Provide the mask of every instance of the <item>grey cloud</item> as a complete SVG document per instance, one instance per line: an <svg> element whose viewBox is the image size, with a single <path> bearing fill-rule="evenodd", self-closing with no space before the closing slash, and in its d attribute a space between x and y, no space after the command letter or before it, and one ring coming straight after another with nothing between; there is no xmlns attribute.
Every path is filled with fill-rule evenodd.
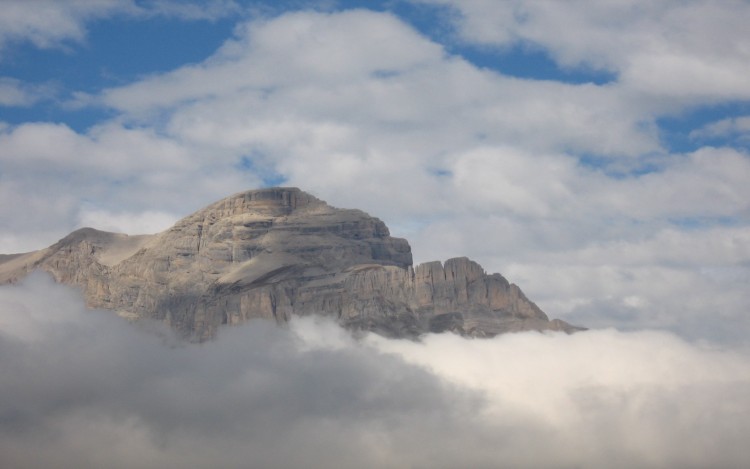
<svg viewBox="0 0 750 469"><path fill-rule="evenodd" d="M179 344L155 324L147 332L105 311L85 310L79 294L37 274L20 285L0 287L0 461L4 466L107 467L333 467L647 467L742 467L749 456L740 436L750 429L746 416L750 409L750 366L744 351L702 349L667 334L605 331L566 335L518 334L485 341L430 335L423 342L394 341L371 335L356 341L329 322L304 319L283 329L262 321L224 330L217 341L198 345Z"/></svg>
<svg viewBox="0 0 750 469"><path fill-rule="evenodd" d="M391 438L402 426L421 431L406 435L425 452L429 441L420 441L419 434L433 427L454 429L481 399L471 393L451 389L425 370L406 365L396 358L349 343L344 350L317 349L300 352L291 332L262 321L224 332L219 341L197 346L177 345L156 335L138 330L106 311L84 311L80 297L40 276L29 279L20 289L4 286L0 300L3 326L0 341L3 374L0 378L0 432L3 458L29 458L30 465L55 460L69 466L93 467L70 441L70 432L82 432L86 451L94 451L97 444L105 444L90 426L111 426L113 432L126 431L132 422L136 435L155 459L138 462L138 451L122 460L98 461L110 467L173 467L184 462L178 450L188 451L197 466L212 462L212 467L267 467L305 464L309 467L324 467L344 461L350 467L358 454L365 458L365 467L378 465L363 439L383 439L386 446L404 444ZM442 429L434 434L440 438L449 437Z"/></svg>
<svg viewBox="0 0 750 469"><path fill-rule="evenodd" d="M505 270L508 276L515 279L524 289L548 314L573 322L598 327L612 326L628 330L647 328L668 330L690 339L706 339L719 342L743 343L750 332L750 322L747 315L747 305L750 299L746 286L750 273L746 265L718 265L710 266L655 264L634 265L618 264L616 260L610 262L604 257L597 263L580 264L571 260L558 263L551 260L545 263L529 262L510 263Z"/></svg>

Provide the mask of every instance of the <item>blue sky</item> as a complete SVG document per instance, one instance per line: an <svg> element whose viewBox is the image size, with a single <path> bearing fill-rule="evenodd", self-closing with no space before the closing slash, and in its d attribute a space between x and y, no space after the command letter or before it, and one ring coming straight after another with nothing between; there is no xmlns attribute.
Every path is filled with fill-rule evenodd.
<svg viewBox="0 0 750 469"><path fill-rule="evenodd" d="M281 331L258 324L235 328L213 343L197 349L173 348L106 315L91 317L80 294L37 275L21 285L0 287L0 369L19 371L0 374L0 466L128 467L245 466L248 459L282 467L490 467L501 461L525 467L746 467L750 384L750 59L750 3L743 0L557 0L211 1L143 0L4 0L0 18L0 254L42 249L83 226L132 234L159 232L196 210L233 193L273 184L297 186L338 207L359 208L386 221L393 235L409 239L416 263L465 255L514 282L550 316L592 328L576 335L517 334L473 342L444 334L410 344L371 336L356 341L334 324L304 319Z"/></svg>

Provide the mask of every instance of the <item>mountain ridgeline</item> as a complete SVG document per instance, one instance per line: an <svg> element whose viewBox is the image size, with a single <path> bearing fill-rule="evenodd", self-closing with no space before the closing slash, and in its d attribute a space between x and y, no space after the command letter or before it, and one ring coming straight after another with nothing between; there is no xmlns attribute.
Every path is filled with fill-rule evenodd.
<svg viewBox="0 0 750 469"><path fill-rule="evenodd" d="M473 337L490 337L500 333L527 330L562 330L570 333L580 329L559 320L551 320L517 288L499 274L487 275L480 265L464 257L412 266L411 250L407 240L391 237L385 223L359 210L335 208L297 188L270 188L234 194L180 220L170 229L154 235L130 236L87 228L79 229L48 248L28 253L0 256L0 283L14 283L36 269L47 271L59 282L81 288L89 307L116 311L120 315L131 319L150 318L165 322L191 340L202 341L214 337L223 325L238 325L256 317L285 323L293 316L322 315L334 318L345 328L375 332L390 337L416 337L423 333L450 331Z"/></svg>

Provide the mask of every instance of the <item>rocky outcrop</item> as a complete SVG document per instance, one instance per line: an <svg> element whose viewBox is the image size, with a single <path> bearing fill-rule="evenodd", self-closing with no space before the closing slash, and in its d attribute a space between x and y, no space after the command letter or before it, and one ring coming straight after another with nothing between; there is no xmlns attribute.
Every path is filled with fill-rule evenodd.
<svg viewBox="0 0 750 469"><path fill-rule="evenodd" d="M131 318L150 318L164 321L191 339L204 340L216 335L219 326L239 324L253 318L267 318L284 324L292 315L330 315L350 329L374 331L388 336L411 337L426 332L453 331L465 335L485 337L511 331L551 329L571 332L578 329L558 320L552 321L515 286L498 274L487 275L480 265L464 257L412 267L411 249L405 240L391 237L385 223L358 210L337 209L296 188L270 188L236 194L211 205L177 222L173 227L157 235L129 236L86 228L75 231L49 248L31 253L0 256L0 283L15 282L36 268L50 272L57 281L81 288L90 307L116 310L120 315Z"/></svg>

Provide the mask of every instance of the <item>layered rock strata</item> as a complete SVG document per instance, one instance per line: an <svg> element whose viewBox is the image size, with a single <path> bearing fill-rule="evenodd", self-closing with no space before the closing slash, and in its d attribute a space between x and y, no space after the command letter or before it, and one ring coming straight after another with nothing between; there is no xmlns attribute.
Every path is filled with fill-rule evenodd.
<svg viewBox="0 0 750 469"><path fill-rule="evenodd" d="M536 330L559 330L570 332L579 329L559 320L551 320L513 284L498 274L487 275L480 265L464 257L412 266L411 248L405 239L391 237L385 223L361 211L335 208L296 188L272 188L239 193L213 204L177 222L172 228L156 235L130 236L84 228L76 231L46 249L29 253L0 256L0 283L14 283L36 268L49 272L59 282L80 287L90 307L113 310L130 319L149 318L164 321L192 340L205 340L214 336L222 324L238 325L253 318L267 318L283 324L294 315L330 315L350 329L373 331L393 337L413 337L426 332L453 331L464 335L486 337L509 331Z"/></svg>

